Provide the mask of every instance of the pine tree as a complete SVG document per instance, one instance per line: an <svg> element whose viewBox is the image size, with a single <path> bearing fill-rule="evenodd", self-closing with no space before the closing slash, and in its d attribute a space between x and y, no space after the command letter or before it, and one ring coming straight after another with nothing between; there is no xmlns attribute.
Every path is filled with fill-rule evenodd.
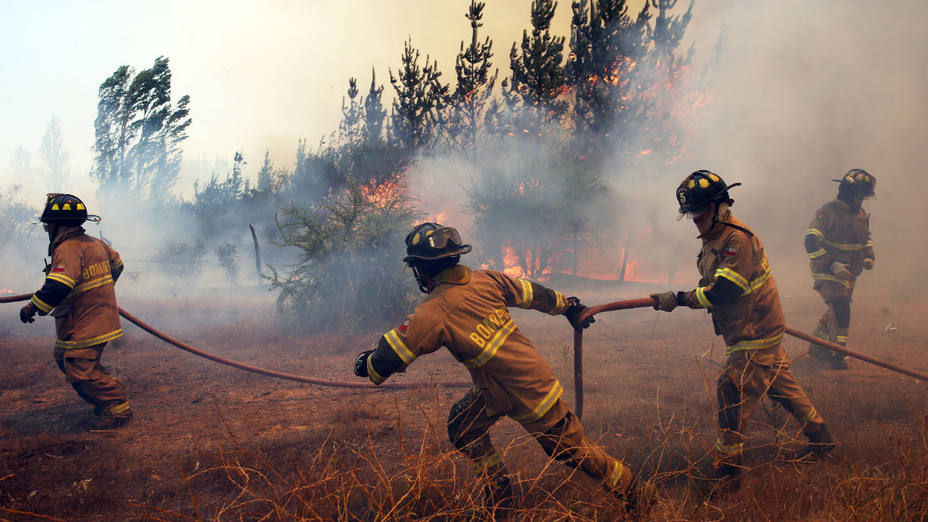
<svg viewBox="0 0 928 522"><path fill-rule="evenodd" d="M383 107L382 100L383 86L377 86L375 72L372 66L371 82L368 93L363 102L364 114L364 124L365 142L372 144L378 144L383 141L384 121L386 116L386 112Z"/></svg>
<svg viewBox="0 0 928 522"><path fill-rule="evenodd" d="M470 21L472 36L470 44L465 48L465 42L461 42L460 51L457 56L455 68L457 83L452 99L453 108L452 117L447 127L449 138L457 149L462 150L466 149L474 150L480 133L486 126L486 117L488 113L492 114L495 110L492 94L499 70L494 70L491 75L492 42L488 36L480 43L478 36L482 21L485 3L472 0L465 18Z"/></svg>
<svg viewBox="0 0 928 522"><path fill-rule="evenodd" d="M571 83L575 90L574 119L579 132L587 131L598 139L623 128L622 116L628 109L635 87L632 77L633 72L648 52L648 22L651 17L647 1L633 22L629 16L626 0L582 0L573 3L571 58L568 68Z"/></svg>
<svg viewBox="0 0 928 522"><path fill-rule="evenodd" d="M420 52L413 47L411 40L404 43L404 49L401 59L401 66L396 75L390 70L390 80L396 92L396 98L393 103L393 111L391 115L393 138L407 151L428 148L432 143L441 112L448 102L448 86L439 81L441 74L438 70L437 62L431 62L428 55L425 59L425 66L419 67Z"/></svg>
<svg viewBox="0 0 928 522"><path fill-rule="evenodd" d="M558 3L552 0L533 0L531 8L531 23L533 28L530 37L528 31L524 31L521 46L517 48L514 42L510 54L510 66L512 73L510 88L512 92L518 95L524 107L534 111L539 122L547 121L559 118L566 108L564 101L559 99L567 79L563 61L563 49L566 38L551 36L550 25ZM510 106L514 105L510 97Z"/></svg>
<svg viewBox="0 0 928 522"><path fill-rule="evenodd" d="M349 86L347 92L348 100L347 105L344 97L342 100L342 119L339 126L339 135L341 143L353 144L357 144L362 138L364 119L364 112L363 97L358 99L359 92L357 86L357 80L353 77L349 79Z"/></svg>

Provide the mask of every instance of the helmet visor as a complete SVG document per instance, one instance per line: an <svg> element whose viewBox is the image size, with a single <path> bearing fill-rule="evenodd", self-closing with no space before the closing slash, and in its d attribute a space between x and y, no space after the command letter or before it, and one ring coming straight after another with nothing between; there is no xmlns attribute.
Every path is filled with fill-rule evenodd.
<svg viewBox="0 0 928 522"><path fill-rule="evenodd" d="M455 228L447 227L443 227L436 230L431 234L426 237L431 248L442 250L446 249L450 244L454 247L459 247L462 243L461 237Z"/></svg>

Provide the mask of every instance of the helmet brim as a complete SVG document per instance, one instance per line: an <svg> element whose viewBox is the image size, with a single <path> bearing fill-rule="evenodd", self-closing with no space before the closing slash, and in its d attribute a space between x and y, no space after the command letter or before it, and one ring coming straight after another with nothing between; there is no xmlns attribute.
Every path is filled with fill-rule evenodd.
<svg viewBox="0 0 928 522"><path fill-rule="evenodd" d="M403 262L408 263L415 261L433 261L450 257L457 256L468 253L472 251L472 246L464 243L458 250L450 252L445 252L439 255L435 256L408 255L403 258Z"/></svg>

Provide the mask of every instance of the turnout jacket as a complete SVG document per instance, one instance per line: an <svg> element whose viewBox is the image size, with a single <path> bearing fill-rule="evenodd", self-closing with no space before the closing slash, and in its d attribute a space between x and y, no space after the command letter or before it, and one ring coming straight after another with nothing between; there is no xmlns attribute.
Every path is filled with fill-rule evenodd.
<svg viewBox="0 0 928 522"><path fill-rule="evenodd" d="M469 370L476 389L484 394L491 414L505 414L522 423L529 423L539 420L556 404L563 393L563 388L547 363L518 328L509 314L508 307L531 308L554 315L564 314L568 306L566 298L560 293L525 279L514 278L499 272L487 270L471 270L463 265L456 265L438 274L426 300L418 306L405 323L382 336L375 350L367 360L368 377L378 385L396 371L401 371L418 357L435 351L443 346Z"/></svg>
<svg viewBox="0 0 928 522"><path fill-rule="evenodd" d="M112 340L122 335L114 285L123 268L119 254L103 241L87 235L82 227L67 227L60 232L50 246L52 262L48 268L44 285L33 296L31 300L40 315L50 314L56 318L56 348L67 349L86 348Z"/></svg>
<svg viewBox="0 0 928 522"><path fill-rule="evenodd" d="M835 260L849 265L849 270L855 278L862 272L864 259L875 259L869 228L869 215L861 208L853 209L851 205L838 199L826 203L816 212L805 234L805 247L810 258L812 276L816 287L820 287L823 281L831 281L849 288L854 282L843 280L832 274L830 267Z"/></svg>
<svg viewBox="0 0 928 522"><path fill-rule="evenodd" d="M712 230L701 237L704 245L697 259L697 265L701 278L698 287L682 296L683 303L693 308L707 308L711 314L716 334L722 335L727 346L726 354L730 355L739 351L766 349L777 345L781 342L785 329L785 319L779 298L777 286L772 276L762 243L758 237L727 210Z"/></svg>

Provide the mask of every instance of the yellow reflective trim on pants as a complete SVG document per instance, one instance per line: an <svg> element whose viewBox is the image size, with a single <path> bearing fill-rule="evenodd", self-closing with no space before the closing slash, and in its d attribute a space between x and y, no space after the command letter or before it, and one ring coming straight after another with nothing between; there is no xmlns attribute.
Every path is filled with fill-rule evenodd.
<svg viewBox="0 0 928 522"><path fill-rule="evenodd" d="M84 348L104 343L119 337L123 334L121 327L120 329L98 336L87 339L70 341L56 340L55 347L67 350L70 349Z"/></svg>
<svg viewBox="0 0 928 522"><path fill-rule="evenodd" d="M624 474L625 468L622 462L615 459L612 459L614 463L613 470L606 482L609 489L615 489L619 484Z"/></svg>
<svg viewBox="0 0 928 522"><path fill-rule="evenodd" d="M36 295L32 295L31 301L38 309L45 313L47 313L51 311L53 307L52 307L40 299Z"/></svg>
<svg viewBox="0 0 928 522"><path fill-rule="evenodd" d="M55 273L51 273L45 278L55 281L59 282L67 286L72 289L76 286L76 281L69 277L63 274Z"/></svg>
<svg viewBox="0 0 928 522"><path fill-rule="evenodd" d="M489 341L485 345L480 353L475 357L463 362L464 365L469 368L476 368L484 365L493 358L499 349L513 331L517 328L513 319L509 319L500 329L496 331Z"/></svg>
<svg viewBox="0 0 928 522"><path fill-rule="evenodd" d="M366 365L369 379L375 384L380 384L384 382L385 378L380 375L374 368L372 362L372 356L369 355L366 360Z"/></svg>
<svg viewBox="0 0 928 522"><path fill-rule="evenodd" d="M416 357L399 336L395 328L384 335L384 336L390 346L405 364L410 364Z"/></svg>
<svg viewBox="0 0 928 522"><path fill-rule="evenodd" d="M824 241L824 236L823 232L816 228L810 228L806 230L806 235L813 235L817 237L821 240Z"/></svg>
<svg viewBox="0 0 928 522"><path fill-rule="evenodd" d="M528 423L536 421L544 416L553 406L562 395L564 390L560 382L555 379L555 384L545 397L542 400L532 411L526 414L512 417L515 420L521 423Z"/></svg>
<svg viewBox="0 0 928 522"><path fill-rule="evenodd" d="M857 243L844 243L836 242L825 239L823 240L825 245L839 250L846 251L855 251L863 249L867 247L867 244Z"/></svg>
<svg viewBox="0 0 928 522"><path fill-rule="evenodd" d="M716 443L714 449L718 452L726 455L730 455L742 452L743 450L744 443L742 442L731 445L725 445L720 438L717 438Z"/></svg>
<svg viewBox="0 0 928 522"><path fill-rule="evenodd" d="M705 287L698 287L695 292L695 294L700 305L704 308L708 308L712 306L711 302L708 299L705 294Z"/></svg>
<svg viewBox="0 0 928 522"><path fill-rule="evenodd" d="M735 271L729 268L720 268L715 273L716 278L722 277L730 281L735 284L743 290L745 294L750 292L750 286L747 280Z"/></svg>
<svg viewBox="0 0 928 522"><path fill-rule="evenodd" d="M827 254L827 252L824 248L820 248L819 250L813 252L809 252L808 255L810 259L814 259L826 254Z"/></svg>
<svg viewBox="0 0 928 522"><path fill-rule="evenodd" d="M521 301L517 305L517 307L522 308L530 308L533 302L533 290L531 282L527 280L523 279L519 279L522 289L522 294Z"/></svg>
<svg viewBox="0 0 928 522"><path fill-rule="evenodd" d="M473 463L478 473L486 473L489 468L503 464L502 463L502 459L498 452L494 451L494 452L484 457L473 460Z"/></svg>
<svg viewBox="0 0 928 522"><path fill-rule="evenodd" d="M819 414L817 411L814 406L813 406L810 412L805 416L804 417L802 421L803 424L814 421L821 416Z"/></svg>
<svg viewBox="0 0 928 522"><path fill-rule="evenodd" d="M726 348L726 355L729 355L736 351L744 351L764 349L775 346L781 342L784 334L783 332L782 332L770 338L749 340L740 341Z"/></svg>
<svg viewBox="0 0 928 522"><path fill-rule="evenodd" d="M730 455L742 452L743 450L744 443L742 442L731 445L725 445L720 438L717 438L716 443L714 449L718 452L726 455Z"/></svg>
<svg viewBox="0 0 928 522"><path fill-rule="evenodd" d="M812 273L813 280L820 281L829 281L837 283L849 288L851 287L851 283L848 281L839 278L831 274L821 273Z"/></svg>
<svg viewBox="0 0 928 522"><path fill-rule="evenodd" d="M839 335L837 336L836 337L836 341L837 343L842 345L846 345L848 338L847 336L843 336Z"/></svg>
<svg viewBox="0 0 928 522"><path fill-rule="evenodd" d="M130 405L128 401L123 402L113 406L108 410L111 414L116 415L126 412L130 409Z"/></svg>

